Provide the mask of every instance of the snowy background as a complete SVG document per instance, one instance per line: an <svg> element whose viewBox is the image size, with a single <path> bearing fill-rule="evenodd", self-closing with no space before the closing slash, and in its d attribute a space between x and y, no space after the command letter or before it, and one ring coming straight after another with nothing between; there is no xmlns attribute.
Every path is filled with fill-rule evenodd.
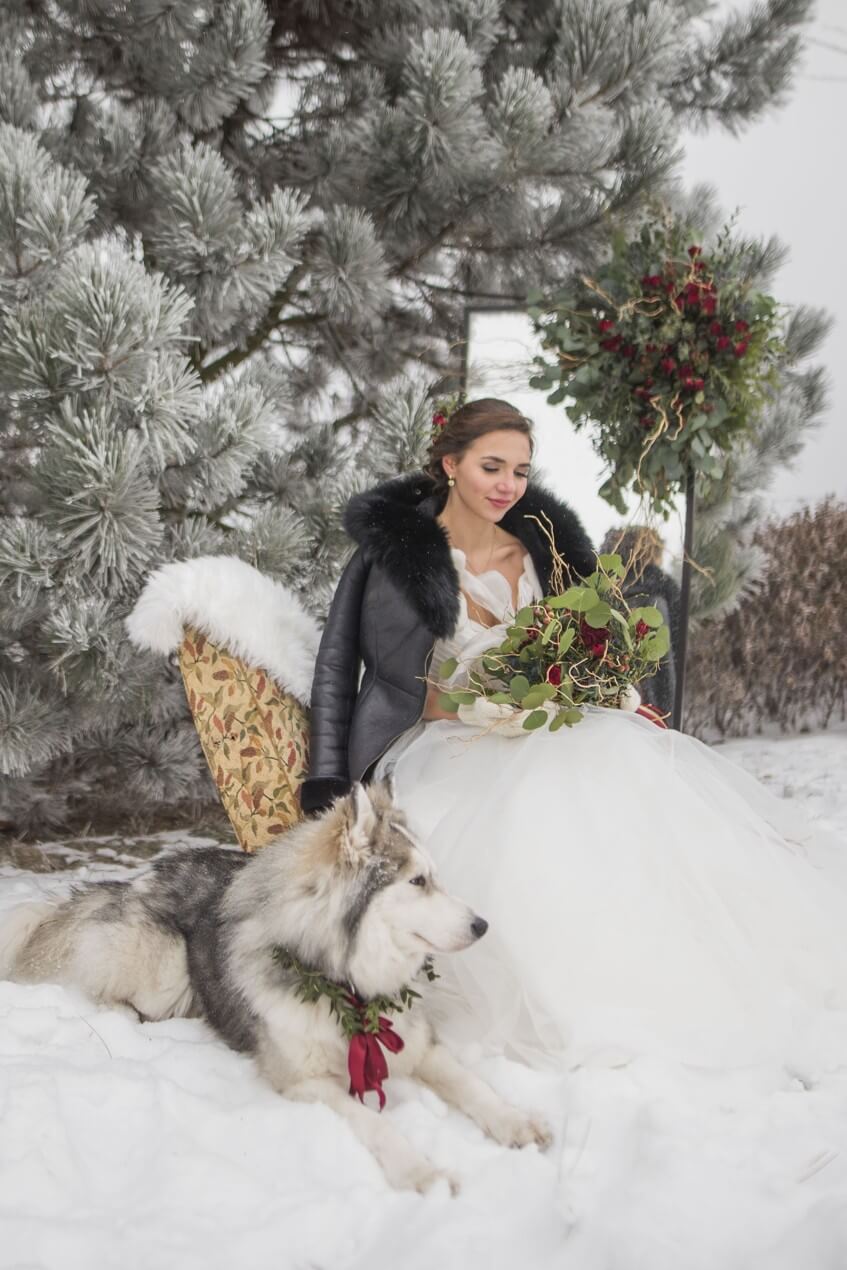
<svg viewBox="0 0 847 1270"><path fill-rule="evenodd" d="M541 1074L502 1059L465 1058L514 1101L546 1114L557 1134L551 1152L507 1153L432 1094L400 1080L390 1081L387 1115L419 1147L463 1179L458 1198L439 1188L426 1197L391 1191L373 1160L341 1121L326 1108L287 1103L261 1082L249 1060L230 1051L198 1020L141 1025L57 987L0 984L0 1266L4 1270L231 1270L373 1270L386 1265L404 1270L506 1270L843 1270L847 1263L847 1074L835 1066L812 1082L801 1066L744 1068L718 1073L646 1059ZM773 489L773 509L781 515L831 492L847 497L844 432L847 366L840 350L847 310L844 165L833 138L847 94L847 11L843 0L819 0L795 92L786 108L735 138L715 133L686 140L685 180L709 181L749 233L776 233L792 250L778 290L787 301L826 306L838 321L824 351L834 389L829 418ZM600 476L587 440L572 436L560 409L546 407L540 393L515 394L507 367L529 355L525 319L479 316L472 329L472 388L509 395L539 423L539 463L553 488L575 505L597 540L615 517L594 495ZM65 895L72 881L123 877L149 855L165 848L191 849L210 840L175 832L140 841L127 837L0 847L0 916L20 901ZM847 733L730 742L723 750L847 843ZM847 848L828 847L816 862L845 886Z"/></svg>
<svg viewBox="0 0 847 1270"><path fill-rule="evenodd" d="M835 1069L812 1083L799 1066L742 1068L719 1073L645 1059L555 1074L535 1072L505 1060L466 1059L512 1100L546 1114L557 1132L549 1155L500 1149L432 1093L392 1078L386 1115L420 1148L461 1176L464 1188L456 1199L440 1187L425 1197L389 1190L376 1164L342 1121L324 1107L287 1103L261 1082L249 1060L230 1051L198 1020L138 1024L57 987L0 984L0 1267L18 1270L212 1270L356 1270L389 1265L408 1270L527 1267L545 1270L844 1270L847 1254L847 1071ZM847 735L834 733L788 739L736 741L721 748L777 791L799 800L813 820L847 840ZM144 842L100 839L42 845L0 869L0 913L26 899L64 894L72 878L122 878L140 855L170 845L190 849L206 840L172 832ZM839 859L821 857L820 864L839 873Z"/></svg>

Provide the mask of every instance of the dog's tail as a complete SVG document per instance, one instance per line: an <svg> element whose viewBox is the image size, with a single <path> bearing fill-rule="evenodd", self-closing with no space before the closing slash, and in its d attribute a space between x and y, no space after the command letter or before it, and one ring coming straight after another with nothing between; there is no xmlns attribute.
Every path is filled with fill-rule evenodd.
<svg viewBox="0 0 847 1270"><path fill-rule="evenodd" d="M45 919L55 912L55 905L45 902L20 905L0 919L0 980L13 977L16 963L19 955L35 931Z"/></svg>

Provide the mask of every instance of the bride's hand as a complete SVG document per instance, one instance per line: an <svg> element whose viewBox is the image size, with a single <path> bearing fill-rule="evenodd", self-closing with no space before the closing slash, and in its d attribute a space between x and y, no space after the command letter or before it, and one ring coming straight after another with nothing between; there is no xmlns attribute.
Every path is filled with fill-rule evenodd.
<svg viewBox="0 0 847 1270"><path fill-rule="evenodd" d="M457 716L455 711L451 712L445 711L439 704L438 699L441 689L428 682L426 702L421 718L425 721L446 720L455 721Z"/></svg>
<svg viewBox="0 0 847 1270"><path fill-rule="evenodd" d="M641 696L637 690L633 685L627 685L621 696L619 704L620 709L626 711L633 712L637 711L642 702Z"/></svg>
<svg viewBox="0 0 847 1270"><path fill-rule="evenodd" d="M457 718L466 725L485 729L490 728L494 734L504 736L528 736L532 731L523 727L523 722L532 712L506 703L495 703L479 695L472 703L458 705Z"/></svg>

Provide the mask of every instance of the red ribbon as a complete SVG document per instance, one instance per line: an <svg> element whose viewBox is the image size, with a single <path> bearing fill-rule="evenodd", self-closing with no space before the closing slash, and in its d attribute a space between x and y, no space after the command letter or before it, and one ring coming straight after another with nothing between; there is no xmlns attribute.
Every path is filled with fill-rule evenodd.
<svg viewBox="0 0 847 1270"><path fill-rule="evenodd" d="M663 729L668 730L668 726L665 720L665 716L659 711L657 707L653 706L648 703L642 703L635 712Z"/></svg>
<svg viewBox="0 0 847 1270"><path fill-rule="evenodd" d="M386 1099L381 1083L389 1077L388 1063L382 1050L383 1046L392 1053L399 1053L405 1047L402 1038L394 1032L392 1022L383 1016L378 1016L378 1032L361 1032L351 1037L348 1047L348 1070L350 1077L349 1093L364 1102L364 1092L375 1091L378 1095L380 1111L384 1107ZM352 1003L363 1011L363 1003L355 999Z"/></svg>

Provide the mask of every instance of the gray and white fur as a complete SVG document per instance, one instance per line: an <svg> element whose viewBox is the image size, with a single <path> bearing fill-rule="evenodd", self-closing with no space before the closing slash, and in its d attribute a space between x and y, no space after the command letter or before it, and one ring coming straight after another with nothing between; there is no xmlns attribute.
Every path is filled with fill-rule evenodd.
<svg viewBox="0 0 847 1270"><path fill-rule="evenodd" d="M203 1016L232 1048L253 1055L265 1078L285 1097L327 1103L342 1115L379 1161L391 1185L424 1190L444 1175L414 1149L385 1119L347 1094L347 1043L326 1002L304 1003L297 995L295 978L273 954L278 946L335 982L351 985L363 998L395 995L420 974L425 957L466 949L485 933L487 923L438 884L432 862L395 804L390 784L375 783L367 788L359 784L320 816L302 822L253 857L216 847L165 856L131 881L88 884L59 905L29 905L13 911L0 931L0 975L21 982L57 982L77 987L99 1003L133 1009L143 1021L185 1016ZM389 1060L392 1074L416 1077L469 1116L492 1138L507 1146L550 1145L550 1132L542 1122L510 1106L485 1083L464 1069L438 1041L422 1002L393 1019L405 1048Z"/></svg>

